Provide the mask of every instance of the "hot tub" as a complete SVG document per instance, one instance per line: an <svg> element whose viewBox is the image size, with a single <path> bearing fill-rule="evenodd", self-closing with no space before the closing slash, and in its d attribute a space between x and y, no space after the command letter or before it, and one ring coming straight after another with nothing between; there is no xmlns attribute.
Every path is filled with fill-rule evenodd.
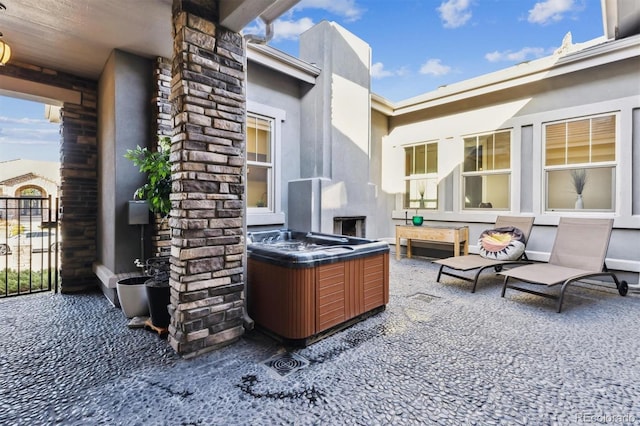
<svg viewBox="0 0 640 426"><path fill-rule="evenodd" d="M249 314L259 327L290 343L305 345L384 309L389 299L389 245L385 242L346 236L286 230L248 233L248 291L247 298Z"/></svg>

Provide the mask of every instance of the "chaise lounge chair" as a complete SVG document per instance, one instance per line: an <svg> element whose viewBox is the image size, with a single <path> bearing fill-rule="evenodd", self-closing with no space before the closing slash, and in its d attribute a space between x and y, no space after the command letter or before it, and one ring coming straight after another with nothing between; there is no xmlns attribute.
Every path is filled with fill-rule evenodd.
<svg viewBox="0 0 640 426"><path fill-rule="evenodd" d="M440 282L441 275L446 275L468 281L473 282L472 293L475 292L480 274L485 270L492 267L497 272L501 271L504 266L528 263L525 253L520 259L514 260L497 260L485 258L479 255L471 254L472 255L459 256L436 260L435 259L434 263L440 264L436 282ZM514 227L520 229L524 235L525 241L525 245L533 226L534 217L498 216L495 223L495 228ZM478 269L474 277L472 278L460 274L460 272L467 272ZM449 270L459 271L453 272Z"/></svg>
<svg viewBox="0 0 640 426"><path fill-rule="evenodd" d="M540 296L558 300L557 307L557 313L561 312L564 294L568 286L584 279L606 276L610 277L615 283L620 296L626 296L628 289L627 281L619 281L614 273L607 271L605 261L613 223L613 219L561 218L558 227L549 262L521 266L500 273L505 276L502 292L504 298L507 287L513 289ZM531 284L545 285L549 287L562 284L559 295L535 291L528 288L518 287L508 283L510 278Z"/></svg>

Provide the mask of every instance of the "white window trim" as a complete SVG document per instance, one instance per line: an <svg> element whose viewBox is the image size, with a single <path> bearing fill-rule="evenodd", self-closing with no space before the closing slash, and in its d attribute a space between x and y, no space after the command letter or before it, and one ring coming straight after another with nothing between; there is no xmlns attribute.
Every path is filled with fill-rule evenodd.
<svg viewBox="0 0 640 426"><path fill-rule="evenodd" d="M459 211L462 213L475 213L508 212L513 210L514 202L514 196L513 192L514 184L514 128L510 127L495 130L475 133L459 136L462 142L463 152L463 157L459 168L458 193ZM502 169L486 171L482 171L464 172L464 139L473 137L476 138L487 135L493 135L504 132L509 132L509 137L510 163L508 169ZM509 183L508 187L509 197L508 207L504 208L489 208L465 207L465 185L464 181L466 176L478 176L503 175L505 174L509 175Z"/></svg>
<svg viewBox="0 0 640 426"><path fill-rule="evenodd" d="M433 212L439 210L441 204L440 197L441 191L440 184L438 181L436 189L437 192L436 197L436 208L428 208L426 207L422 208L404 207L406 193L403 191L400 195L400 209L410 211L415 210L416 212L421 211ZM405 171L402 183L404 188L406 188L406 182L411 180L432 179L439 180L439 170L437 169L435 173L431 173L415 174L407 176ZM432 144L436 144L436 160L439 168L438 156L440 155L439 150L440 148L438 139L426 141L416 142L402 145L403 155L407 155L405 153L407 148L424 145L426 151L426 146ZM415 157L414 159L414 169L415 167ZM425 168L426 170L426 163Z"/></svg>
<svg viewBox="0 0 640 426"><path fill-rule="evenodd" d="M621 210L620 205L621 201L620 196L622 152L621 141L621 118L620 111L604 111L601 112L555 119L540 122L540 137L541 143L540 160L540 191L541 213L545 215L578 216L616 217ZM615 139L615 160L596 163L581 163L568 165L554 166L545 166L546 150L546 126L553 124L610 116L612 115L616 117ZM547 171L559 170L563 170L575 168L596 168L598 167L613 167L614 171L614 175L612 192L613 200L613 208L610 210L594 210L590 209L578 210L566 209L568 210L549 209L547 197L548 190L547 175Z"/></svg>
<svg viewBox="0 0 640 426"><path fill-rule="evenodd" d="M274 126L273 131L271 152L272 156L272 185L270 197L273 199L273 211L266 208L246 208L247 226L268 225L281 225L285 223L285 215L282 209L281 168L282 123L286 120L286 111L252 101L247 101L247 113L249 113L273 119Z"/></svg>

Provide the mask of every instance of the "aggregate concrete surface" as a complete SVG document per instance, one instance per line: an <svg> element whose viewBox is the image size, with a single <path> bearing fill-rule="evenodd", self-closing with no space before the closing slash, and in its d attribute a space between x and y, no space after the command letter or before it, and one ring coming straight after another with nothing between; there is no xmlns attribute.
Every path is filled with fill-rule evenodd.
<svg viewBox="0 0 640 426"><path fill-rule="evenodd" d="M435 283L437 268L426 259L391 259L390 303L383 312L305 348L286 348L254 330L230 346L190 360L182 359L152 331L128 328L126 317L100 294L69 295L43 294L0 300L0 425L269 425L273 424L320 425L430 425L529 425L640 424L640 295L619 296L613 286L569 289L561 315L556 313L553 301L513 291L500 298L501 280L488 273L472 295L469 283L447 277ZM294 370L283 376L264 362L289 350L289 357L282 362Z"/></svg>

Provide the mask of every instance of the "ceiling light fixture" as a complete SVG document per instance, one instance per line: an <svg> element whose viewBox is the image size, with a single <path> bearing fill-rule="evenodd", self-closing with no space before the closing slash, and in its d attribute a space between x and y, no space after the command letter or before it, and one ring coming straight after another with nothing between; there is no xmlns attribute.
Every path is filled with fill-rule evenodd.
<svg viewBox="0 0 640 426"><path fill-rule="evenodd" d="M11 49L9 45L3 40L2 39L3 34L0 31L0 65L5 65L9 60L11 56ZM4 4L0 3L0 11L2 11L6 10L6 6Z"/></svg>
<svg viewBox="0 0 640 426"><path fill-rule="evenodd" d="M0 65L5 65L9 60L11 56L11 49L9 45L1 39L2 35L2 33L0 33Z"/></svg>

